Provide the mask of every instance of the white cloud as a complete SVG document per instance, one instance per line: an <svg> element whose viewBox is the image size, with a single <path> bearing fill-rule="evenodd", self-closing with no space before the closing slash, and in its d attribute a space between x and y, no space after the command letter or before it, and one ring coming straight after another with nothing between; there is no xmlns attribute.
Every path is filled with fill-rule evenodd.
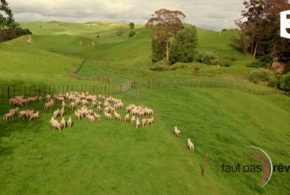
<svg viewBox="0 0 290 195"><path fill-rule="evenodd" d="M141 24L144 24L154 11L163 8L183 11L187 16L184 22L191 23L204 28L218 30L225 28L235 28L234 20L239 17L242 7L242 0L209 0L205 1L197 0L81 0L31 0L27 1L19 0L7 0L14 12L14 14L17 21L36 21L40 20L45 21L56 20L72 22L100 21L123 22L127 23L131 21Z"/></svg>

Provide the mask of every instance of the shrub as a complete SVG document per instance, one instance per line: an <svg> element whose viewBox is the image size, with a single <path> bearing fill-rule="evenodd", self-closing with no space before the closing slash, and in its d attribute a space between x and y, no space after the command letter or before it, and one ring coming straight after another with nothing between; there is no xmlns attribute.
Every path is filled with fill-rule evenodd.
<svg viewBox="0 0 290 195"><path fill-rule="evenodd" d="M247 65L247 67L255 68L259 68L266 67L266 64L260 61L255 61Z"/></svg>
<svg viewBox="0 0 290 195"><path fill-rule="evenodd" d="M158 64L150 68L150 70L157 71L161 71L168 70L169 66L164 64Z"/></svg>
<svg viewBox="0 0 290 195"><path fill-rule="evenodd" d="M285 91L290 91L290 72L287 73L287 74L280 76L278 83L278 88Z"/></svg>
<svg viewBox="0 0 290 195"><path fill-rule="evenodd" d="M125 33L121 30L120 30L119 31L118 30L116 34L117 36L121 36Z"/></svg>
<svg viewBox="0 0 290 195"><path fill-rule="evenodd" d="M133 22L130 22L129 24L129 28L132 29L134 29L135 25Z"/></svg>
<svg viewBox="0 0 290 195"><path fill-rule="evenodd" d="M218 65L219 63L219 57L215 54L211 52L207 52L200 54L198 60L199 62L209 65Z"/></svg>
<svg viewBox="0 0 290 195"><path fill-rule="evenodd" d="M166 47L165 48L166 43L160 43L154 40L152 40L152 62L158 62L164 59L165 55Z"/></svg>
<svg viewBox="0 0 290 195"><path fill-rule="evenodd" d="M28 34L33 34L27 29L16 28L13 28L9 29L0 29L0 42L11 40Z"/></svg>
<svg viewBox="0 0 290 195"><path fill-rule="evenodd" d="M275 75L272 71L266 69L260 68L261 69L256 69L251 71L249 74L248 79L252 82L258 84L265 84L269 86L276 86L277 82L277 79Z"/></svg>
<svg viewBox="0 0 290 195"><path fill-rule="evenodd" d="M219 64L224 67L230 67L232 63L232 60L224 58L222 60L221 58Z"/></svg>
<svg viewBox="0 0 290 195"><path fill-rule="evenodd" d="M129 34L129 36L130 38L134 36L135 36L136 32L135 31L131 31Z"/></svg>
<svg viewBox="0 0 290 195"><path fill-rule="evenodd" d="M220 57L217 55L211 52L204 52L206 53L199 54L198 59L197 61L208 65L219 65L225 67L229 67L233 64L231 63L236 59L234 58L224 58Z"/></svg>
<svg viewBox="0 0 290 195"><path fill-rule="evenodd" d="M190 26L192 27L182 29L182 30L178 32L174 38L170 40L170 63L173 64L177 62L193 62L195 55L195 51L197 44L197 31L195 26Z"/></svg>

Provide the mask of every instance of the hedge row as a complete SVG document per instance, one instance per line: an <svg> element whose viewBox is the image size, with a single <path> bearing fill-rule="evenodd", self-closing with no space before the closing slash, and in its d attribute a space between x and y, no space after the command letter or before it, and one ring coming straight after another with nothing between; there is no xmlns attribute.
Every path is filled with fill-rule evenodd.
<svg viewBox="0 0 290 195"><path fill-rule="evenodd" d="M0 42L2 42L14 39L19 37L22 36L29 34L32 34L29 29L13 28L11 29L0 29Z"/></svg>

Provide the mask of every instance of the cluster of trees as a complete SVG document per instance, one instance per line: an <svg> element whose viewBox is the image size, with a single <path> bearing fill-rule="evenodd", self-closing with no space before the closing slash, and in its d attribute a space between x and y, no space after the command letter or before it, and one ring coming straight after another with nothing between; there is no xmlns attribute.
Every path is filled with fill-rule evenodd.
<svg viewBox="0 0 290 195"><path fill-rule="evenodd" d="M19 26L15 21L13 17L13 13L11 9L9 7L7 2L5 1L7 0L0 0L0 28L6 28L4 27L11 28L17 28Z"/></svg>
<svg viewBox="0 0 290 195"><path fill-rule="evenodd" d="M196 27L185 28L183 25L181 20L186 17L185 14L180 11L173 11L165 9L161 9L156 11L148 21L147 20L146 27L151 29L152 53L152 61L156 62L160 61L164 59L172 64L179 61L182 62L189 62L193 61L194 55L194 51L196 47L197 42Z"/></svg>
<svg viewBox="0 0 290 195"><path fill-rule="evenodd" d="M245 53L251 53L254 58L259 58L269 63L271 63L276 60L287 64L289 71L290 53L290 39L280 38L280 12L290 9L289 4L287 0L244 0L243 5L244 3L245 8L242 12L242 17L236 22L241 31L241 35L238 41L241 47Z"/></svg>
<svg viewBox="0 0 290 195"><path fill-rule="evenodd" d="M129 25L130 30L131 30L129 34L130 39L131 37L135 36L136 32L134 31L135 25L133 22L130 22Z"/></svg>

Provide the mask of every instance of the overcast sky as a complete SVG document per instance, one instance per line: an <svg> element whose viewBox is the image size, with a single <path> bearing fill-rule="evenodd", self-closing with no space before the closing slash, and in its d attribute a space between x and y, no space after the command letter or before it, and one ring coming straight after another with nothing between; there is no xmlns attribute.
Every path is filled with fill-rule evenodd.
<svg viewBox="0 0 290 195"><path fill-rule="evenodd" d="M197 25L198 27L215 30L219 30L223 28L235 28L234 20L240 17L242 6L242 0L7 0L12 9L13 9L16 21L49 21L54 20L72 22L104 21L107 22L122 22L127 23L132 21L138 24L145 24L147 20L156 9L165 8L173 10L180 10L187 15L183 22Z"/></svg>

